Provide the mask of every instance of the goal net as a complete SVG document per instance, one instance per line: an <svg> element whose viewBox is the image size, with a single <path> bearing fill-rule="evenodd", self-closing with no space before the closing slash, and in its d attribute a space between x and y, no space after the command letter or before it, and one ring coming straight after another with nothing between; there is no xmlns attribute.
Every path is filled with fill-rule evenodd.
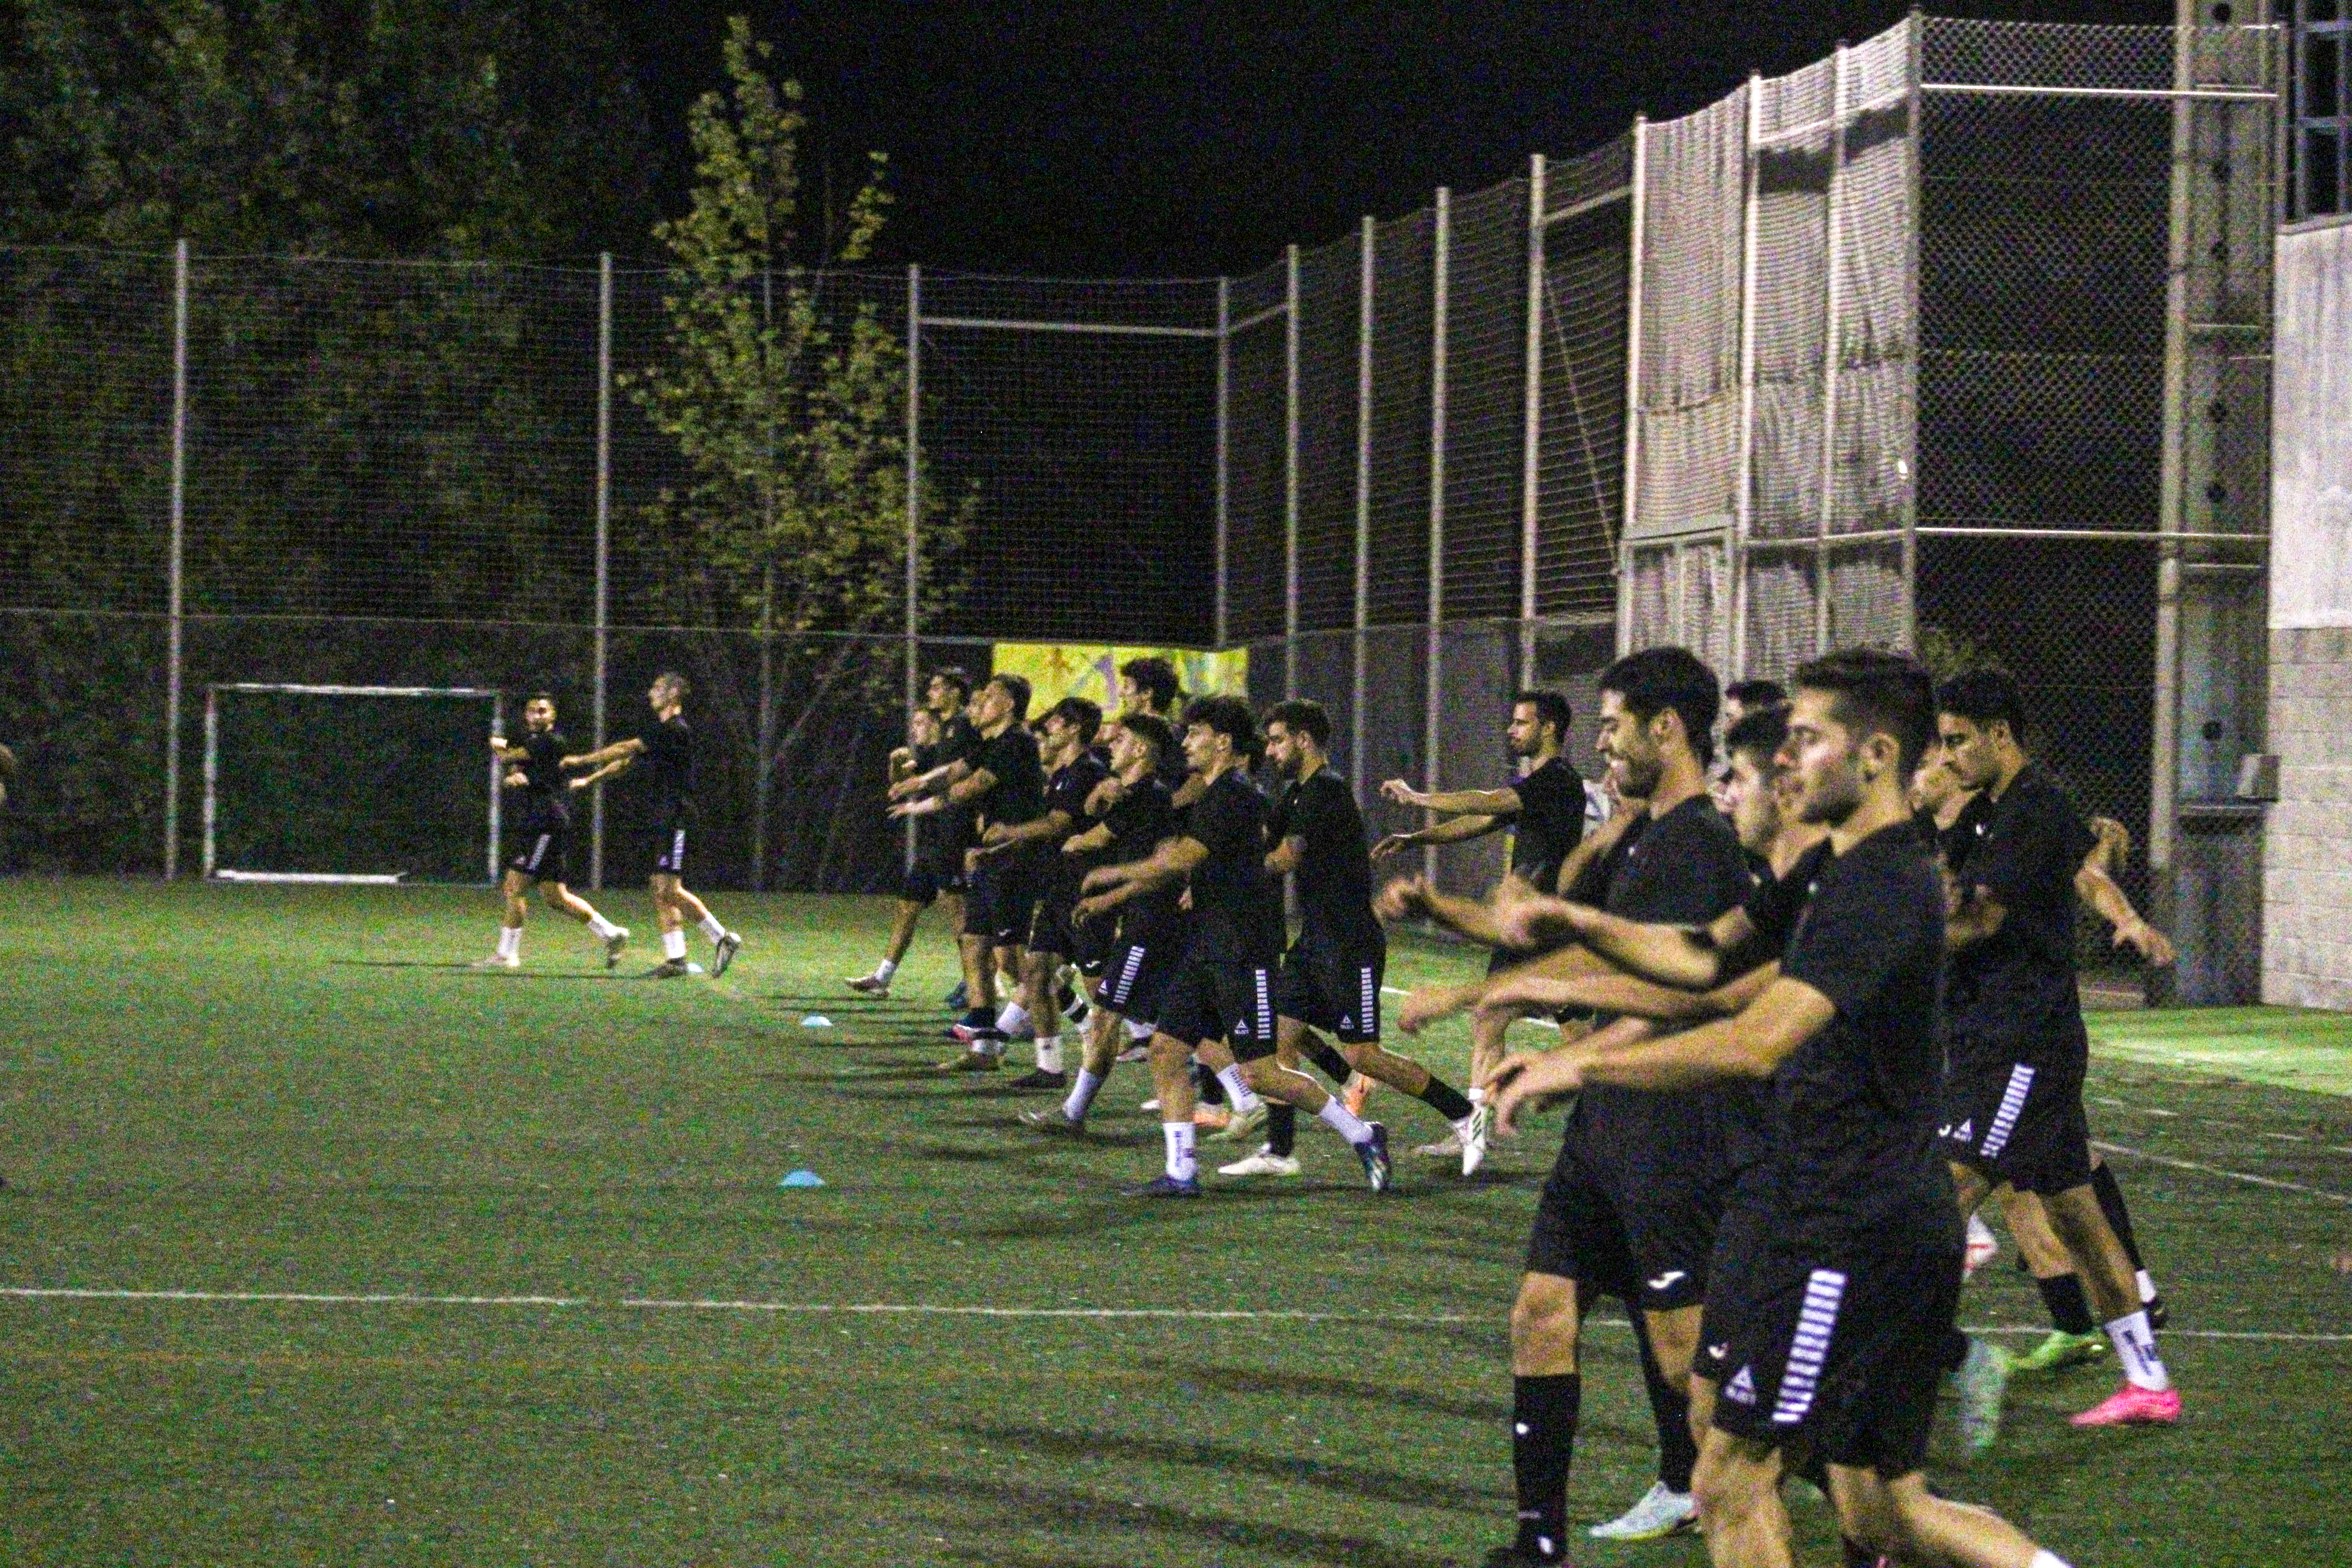
<svg viewBox="0 0 2352 1568"><path fill-rule="evenodd" d="M203 866L205 876L225 880L304 882L495 881L499 861L499 774L487 739L502 729L503 700L493 689L245 683L208 687L205 723Z"/></svg>

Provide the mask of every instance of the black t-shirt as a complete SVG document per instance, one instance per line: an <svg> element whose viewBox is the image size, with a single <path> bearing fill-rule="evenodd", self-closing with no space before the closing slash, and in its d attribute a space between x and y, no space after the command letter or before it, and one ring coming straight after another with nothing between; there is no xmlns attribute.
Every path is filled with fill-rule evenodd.
<svg viewBox="0 0 2352 1568"><path fill-rule="evenodd" d="M1268 963L1279 955L1286 935L1277 879L1265 868L1267 805L1264 795L1239 767L1219 775L1188 811L1183 834L1208 849L1208 857L1192 869L1190 879L1195 924L1194 947L1200 956L1213 963L1245 964Z"/></svg>
<svg viewBox="0 0 2352 1568"><path fill-rule="evenodd" d="M1105 859L1113 864L1129 864L1149 858L1161 843L1181 831L1167 787L1155 777L1128 786L1103 820L1112 834L1112 845ZM1171 885L1139 895L1119 907L1120 940L1147 946L1168 940L1181 924L1181 887Z"/></svg>
<svg viewBox="0 0 2352 1568"><path fill-rule="evenodd" d="M929 760L919 759L919 770L924 772L952 763L970 760L982 744L976 729L961 711L942 721L940 741L929 750ZM930 826L937 844L959 853L973 841L973 809L968 805L948 801L939 812L918 819Z"/></svg>
<svg viewBox="0 0 2352 1568"><path fill-rule="evenodd" d="M652 782L654 811L658 821L675 821L691 809L696 784L695 737L681 713L656 723L642 735Z"/></svg>
<svg viewBox="0 0 2352 1568"><path fill-rule="evenodd" d="M2081 1070L2088 1058L2074 967L2075 875L2095 841L2071 800L2040 768L2028 764L1997 802L1982 792L1963 811L1953 834L1962 846L1951 867L1965 899L1984 889L2007 912L1996 934L1951 954L1946 996L1955 1067L1972 1066L1979 1058Z"/></svg>
<svg viewBox="0 0 2352 1568"><path fill-rule="evenodd" d="M1352 947L1381 940L1381 928L1370 909L1370 867L1364 819L1350 788L1330 768L1323 767L1307 780L1291 783L1271 809L1267 837L1270 848L1293 837L1304 841L1295 877L1305 938Z"/></svg>
<svg viewBox="0 0 2352 1568"><path fill-rule="evenodd" d="M1784 1237L1826 1258L1896 1245L1960 1247L1960 1223L1949 1177L1935 1148L1935 1113L1942 1058L1936 1017L1944 945L1944 897L1932 847L1907 823L1883 829L1841 854L1810 853L1785 883L1811 868L1810 891L1790 935L1782 973L1817 991L1837 1009L1832 1022L1782 1061L1770 1079L1769 1189Z"/></svg>
<svg viewBox="0 0 2352 1568"><path fill-rule="evenodd" d="M1043 815L1062 812L1069 823L1066 836L1085 831L1091 824L1085 806L1093 791L1108 774L1108 768L1088 750L1054 771L1046 780ZM1102 862L1101 856L1074 857L1062 854L1059 840L1047 840L1040 853L1051 858L1046 862L1062 885L1059 890L1068 897L1086 869Z"/></svg>
<svg viewBox="0 0 2352 1568"><path fill-rule="evenodd" d="M991 739L983 740L968 760L974 773L985 771L993 780L988 791L971 803L980 819L987 825L1017 825L1033 821L1043 814L1045 779L1034 736L1014 725Z"/></svg>
<svg viewBox="0 0 2352 1568"><path fill-rule="evenodd" d="M1582 838L1586 818L1586 799L1581 778L1558 755L1524 775L1511 786L1521 805L1515 817L1511 871L1547 894L1553 892L1559 868Z"/></svg>
<svg viewBox="0 0 2352 1568"><path fill-rule="evenodd" d="M543 832L569 822L568 784L559 763L570 747L562 736L552 731L527 732L521 739L509 743L526 752L526 759L510 766L523 774L524 781L518 790L517 816L523 832Z"/></svg>

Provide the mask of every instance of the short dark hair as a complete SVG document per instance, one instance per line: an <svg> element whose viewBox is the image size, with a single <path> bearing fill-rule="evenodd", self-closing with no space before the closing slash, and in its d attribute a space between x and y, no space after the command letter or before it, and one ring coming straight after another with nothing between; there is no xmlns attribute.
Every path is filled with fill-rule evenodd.
<svg viewBox="0 0 2352 1568"><path fill-rule="evenodd" d="M1767 767L1786 742L1790 708L1784 701L1754 706L1729 727L1723 744L1727 754L1747 753Z"/></svg>
<svg viewBox="0 0 2352 1568"><path fill-rule="evenodd" d="M1265 726L1280 723L1294 735L1303 735L1313 741L1318 748L1328 747L1333 728L1328 711L1320 702L1308 699L1293 699L1276 704L1263 716Z"/></svg>
<svg viewBox="0 0 2352 1568"><path fill-rule="evenodd" d="M2022 702L2016 682L2006 672L1991 669L1976 669L1958 674L1943 683L1935 695L1937 713L1948 713L1982 727L1997 720L2006 722L2013 739L2022 742L2026 727Z"/></svg>
<svg viewBox="0 0 2352 1568"><path fill-rule="evenodd" d="M941 681L952 687L961 700L969 700L972 689L971 678L962 667L950 665L939 668L930 672L929 679Z"/></svg>
<svg viewBox="0 0 2352 1568"><path fill-rule="evenodd" d="M1172 710L1179 699L1180 684L1175 668L1168 659L1157 657L1139 657L1124 661L1117 672L1147 696L1155 713Z"/></svg>
<svg viewBox="0 0 2352 1568"><path fill-rule="evenodd" d="M656 674L654 682L656 686L666 685L671 687L681 700L690 693L692 689L691 683L686 676L675 670L663 670Z"/></svg>
<svg viewBox="0 0 2352 1568"><path fill-rule="evenodd" d="M1906 780L1916 771L1934 736L1937 707L1933 679L1926 667L1909 656L1870 648L1836 649L1797 668L1793 679L1798 689L1826 692L1832 698L1832 717L1857 736L1877 731L1890 735L1898 744L1900 775Z"/></svg>
<svg viewBox="0 0 2352 1568"><path fill-rule="evenodd" d="M17 760L13 750L5 744L0 744L0 782L14 778L18 773Z"/></svg>
<svg viewBox="0 0 2352 1568"><path fill-rule="evenodd" d="M525 700L525 705L544 700L551 707L558 706L557 700L551 691L542 689L530 692Z"/></svg>
<svg viewBox="0 0 2352 1568"><path fill-rule="evenodd" d="M1538 723L1553 726L1564 743L1569 737L1573 721L1573 710L1566 698L1553 691L1530 689L1515 691L1511 706L1530 705L1537 710Z"/></svg>
<svg viewBox="0 0 2352 1568"><path fill-rule="evenodd" d="M1644 723L1663 710L1676 712L1697 761L1705 767L1713 757L1713 727L1719 710L1719 689L1713 670L1687 648L1667 646L1643 649L1617 659L1603 671L1597 685L1602 693L1616 692L1627 710Z"/></svg>
<svg viewBox="0 0 2352 1568"><path fill-rule="evenodd" d="M1737 701L1746 710L1754 710L1786 703L1788 695L1781 683L1769 679L1751 679L1732 683L1725 688L1723 695L1726 701Z"/></svg>
<svg viewBox="0 0 2352 1568"><path fill-rule="evenodd" d="M1246 701L1233 696L1209 696L1197 699L1189 705L1184 715L1185 726L1202 725L1232 740L1236 754L1254 755L1259 744L1255 721Z"/></svg>
<svg viewBox="0 0 2352 1568"><path fill-rule="evenodd" d="M1046 718L1059 718L1066 726L1078 731L1082 744L1091 745L1099 731L1102 721L1102 711L1099 706L1089 700L1076 696L1066 696L1047 711Z"/></svg>
<svg viewBox="0 0 2352 1568"><path fill-rule="evenodd" d="M1164 760L1175 755L1178 744L1175 731L1166 720L1151 712L1121 716L1119 725L1129 733L1140 737L1152 746L1158 758Z"/></svg>
<svg viewBox="0 0 2352 1568"><path fill-rule="evenodd" d="M1000 687L1013 701L1013 717L1016 721L1025 720L1028 706L1032 694L1032 685L1026 678L1011 672L997 672L991 677L990 683Z"/></svg>

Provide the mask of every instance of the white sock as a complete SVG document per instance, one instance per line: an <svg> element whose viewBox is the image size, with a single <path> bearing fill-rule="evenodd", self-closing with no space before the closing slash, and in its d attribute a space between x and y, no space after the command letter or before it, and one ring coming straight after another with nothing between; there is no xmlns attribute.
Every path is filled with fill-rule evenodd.
<svg viewBox="0 0 2352 1568"><path fill-rule="evenodd" d="M2158 1294L2150 1272L2145 1269L2136 1270L2136 1279L2139 1299L2145 1304L2153 1302Z"/></svg>
<svg viewBox="0 0 2352 1568"><path fill-rule="evenodd" d="M1125 1021L1125 1028L1131 1043L1147 1043L1156 1032L1156 1025L1152 1022L1129 1019Z"/></svg>
<svg viewBox="0 0 2352 1568"><path fill-rule="evenodd" d="M1007 1004L998 1016L995 1026L1000 1032L1009 1037L1018 1037L1028 1024L1030 1016L1021 1003L1015 1001Z"/></svg>
<svg viewBox="0 0 2352 1568"><path fill-rule="evenodd" d="M2028 1568L2070 1568L2070 1565L2054 1554L2045 1550L2037 1550L2036 1553L2028 1564Z"/></svg>
<svg viewBox="0 0 2352 1568"><path fill-rule="evenodd" d="M1475 1106L1485 1103L1488 1097L1487 1091L1483 1086L1474 1086L1466 1089L1465 1098Z"/></svg>
<svg viewBox="0 0 2352 1568"><path fill-rule="evenodd" d="M599 913L592 912L588 922L591 930L597 938L608 942L622 933L622 928L604 917Z"/></svg>
<svg viewBox="0 0 2352 1568"><path fill-rule="evenodd" d="M1040 1035L1035 1041L1035 1065L1039 1071L1058 1073L1064 1069L1060 1037Z"/></svg>
<svg viewBox="0 0 2352 1568"><path fill-rule="evenodd" d="M512 958L519 957L523 928L517 926L500 926L497 947L498 955L502 958Z"/></svg>
<svg viewBox="0 0 2352 1568"><path fill-rule="evenodd" d="M1238 1064L1218 1070L1216 1077L1226 1091L1232 1110L1239 1114L1254 1110L1262 1103L1260 1098L1248 1085L1240 1073Z"/></svg>
<svg viewBox="0 0 2352 1568"><path fill-rule="evenodd" d="M1076 1074L1075 1082L1063 1105L1063 1114L1073 1122L1082 1121L1088 1111L1104 1081L1103 1077L1082 1068Z"/></svg>
<svg viewBox="0 0 2352 1568"><path fill-rule="evenodd" d="M1195 1129L1193 1123L1188 1120L1181 1122L1161 1122L1166 1147L1165 1173L1171 1178L1184 1182L1198 1178L1195 1149Z"/></svg>
<svg viewBox="0 0 2352 1568"><path fill-rule="evenodd" d="M686 939L682 928L662 931L663 952L667 959L683 961L686 953Z"/></svg>
<svg viewBox="0 0 2352 1568"><path fill-rule="evenodd" d="M898 966L897 962L887 958L877 963L873 973L873 978L885 982L889 981L896 973Z"/></svg>
<svg viewBox="0 0 2352 1568"><path fill-rule="evenodd" d="M1352 1146L1367 1142L1371 1136L1369 1124L1349 1111L1338 1097L1330 1097L1318 1112L1318 1118L1333 1128Z"/></svg>
<svg viewBox="0 0 2352 1568"><path fill-rule="evenodd" d="M716 942L728 934L727 930L714 916L706 914L699 923L699 930L709 940Z"/></svg>
<svg viewBox="0 0 2352 1568"><path fill-rule="evenodd" d="M2170 1388L2168 1372L2158 1352L2147 1312L2143 1310L2106 1323L2105 1328L2128 1381L2134 1386L2156 1392Z"/></svg>

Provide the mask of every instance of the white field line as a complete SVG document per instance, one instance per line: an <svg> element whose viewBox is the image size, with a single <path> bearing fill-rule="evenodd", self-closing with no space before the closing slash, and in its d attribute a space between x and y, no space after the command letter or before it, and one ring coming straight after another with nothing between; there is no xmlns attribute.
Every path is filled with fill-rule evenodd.
<svg viewBox="0 0 2352 1568"><path fill-rule="evenodd" d="M2094 1140L2092 1147L2103 1152L2143 1160L2167 1166L2221 1177L2251 1184L2305 1194L2340 1204L2352 1205L2352 1194L2338 1194L2288 1181L2231 1171L2213 1165L2161 1155L2125 1146Z"/></svg>
<svg viewBox="0 0 2352 1568"><path fill-rule="evenodd" d="M1485 1315L1318 1312L1304 1310L1150 1308L1022 1307L911 1303L829 1303L750 1300L405 1294L394 1292L342 1293L16 1287L0 1287L0 1300L157 1302L239 1305L264 1304L503 1308L550 1308L796 1315L900 1316L1024 1320L1049 1319L1384 1324L1420 1326L1502 1323L1503 1308ZM2169 1338L2319 1343L2352 1342L2352 1334L2179 1329L2163 1331ZM2047 1324L1967 1324L1969 1332L2025 1336L2046 1335ZM1601 1318L1587 1321L1604 1327L1630 1328L1625 1320Z"/></svg>

